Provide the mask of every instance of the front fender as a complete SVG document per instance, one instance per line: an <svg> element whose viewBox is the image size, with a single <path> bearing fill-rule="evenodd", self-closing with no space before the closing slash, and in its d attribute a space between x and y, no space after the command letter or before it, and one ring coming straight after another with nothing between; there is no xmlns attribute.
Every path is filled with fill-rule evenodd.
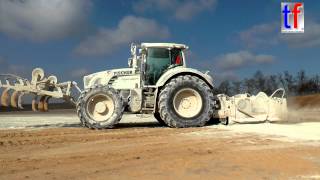
<svg viewBox="0 0 320 180"><path fill-rule="evenodd" d="M96 85L104 85L108 84L109 80L114 76L112 72L111 74L111 71L101 71L103 72L99 72L85 76L84 76L83 80L85 89L90 88Z"/></svg>

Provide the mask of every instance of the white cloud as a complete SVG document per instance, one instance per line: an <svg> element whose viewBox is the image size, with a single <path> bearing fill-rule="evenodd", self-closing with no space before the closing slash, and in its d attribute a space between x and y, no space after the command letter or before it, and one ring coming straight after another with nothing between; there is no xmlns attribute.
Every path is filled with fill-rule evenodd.
<svg viewBox="0 0 320 180"><path fill-rule="evenodd" d="M217 1L215 0L202 0L198 1L188 1L177 8L175 13L175 17L180 20L188 20L195 16L201 12L203 11L212 9L216 4Z"/></svg>
<svg viewBox="0 0 320 180"><path fill-rule="evenodd" d="M252 48L262 47L273 46L281 44L284 44L290 47L313 47L320 46L320 23L314 20L310 20L305 22L305 29L304 33L294 33L286 34L280 32L280 22L273 22L255 25L241 32L239 32L238 37L241 43L247 47Z"/></svg>
<svg viewBox="0 0 320 180"><path fill-rule="evenodd" d="M141 0L137 2L134 2L133 6L133 10L139 13L142 13L152 9L162 10L174 5L176 2L176 0Z"/></svg>
<svg viewBox="0 0 320 180"><path fill-rule="evenodd" d="M278 37L277 33L279 33L279 28L276 28L280 25L279 24L275 22L271 22L273 23L267 23L263 24L255 25L246 30L239 32L239 38L240 40L246 47L253 48L257 47L274 45L278 44Z"/></svg>
<svg viewBox="0 0 320 180"><path fill-rule="evenodd" d="M290 34L280 34L279 38L280 38L281 41L287 43L289 47L309 47L320 46L320 23L313 21L306 21L305 27L305 31L304 33Z"/></svg>
<svg viewBox="0 0 320 180"><path fill-rule="evenodd" d="M224 71L220 72L216 72L214 73L214 77L215 81L219 83L220 82L225 81L223 80L237 81L239 80L239 76L237 75L232 71Z"/></svg>
<svg viewBox="0 0 320 180"><path fill-rule="evenodd" d="M93 56L98 55L111 54L122 46L127 45L131 42L136 41L146 41L163 39L168 38L170 34L168 28L160 25L154 20L139 17L131 16L126 16L119 22L118 27L114 29L100 28L96 34L88 37L82 42L77 46L74 52L79 55Z"/></svg>
<svg viewBox="0 0 320 180"><path fill-rule="evenodd" d="M217 0L140 0L133 5L133 9L137 12L142 13L148 11L154 11L155 9L159 11L162 11L166 13L172 13L175 18L179 20L184 20L184 21L192 19L194 17L202 12L213 10L217 3Z"/></svg>
<svg viewBox="0 0 320 180"><path fill-rule="evenodd" d="M70 76L73 78L82 78L84 76L89 74L90 73L89 70L88 70L84 68L80 68L82 69L77 69L73 70L70 72Z"/></svg>
<svg viewBox="0 0 320 180"><path fill-rule="evenodd" d="M0 58L0 64L1 66L4 62L5 64L5 59L1 57Z"/></svg>
<svg viewBox="0 0 320 180"><path fill-rule="evenodd" d="M57 39L65 37L69 35L75 34L83 30L91 5L90 0L0 0L0 31L10 36L18 38L24 38L35 41L45 41L51 39Z"/></svg>
<svg viewBox="0 0 320 180"><path fill-rule="evenodd" d="M261 54L257 54L257 55L247 51L237 51L239 52L234 52L221 55L216 58L215 57L216 67L217 69L226 70L234 70L253 65L258 64L267 64L271 63L275 61L275 57L271 55Z"/></svg>
<svg viewBox="0 0 320 180"><path fill-rule="evenodd" d="M21 65L15 64L11 64L4 58L0 57L0 74L13 74L24 77L32 75L31 74L31 69L32 68Z"/></svg>

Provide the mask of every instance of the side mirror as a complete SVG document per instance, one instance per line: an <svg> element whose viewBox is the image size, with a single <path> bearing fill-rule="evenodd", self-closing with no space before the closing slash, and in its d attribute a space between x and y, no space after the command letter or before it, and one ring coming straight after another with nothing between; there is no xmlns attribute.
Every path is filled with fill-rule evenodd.
<svg viewBox="0 0 320 180"><path fill-rule="evenodd" d="M144 49L139 49L139 54L146 54L146 50Z"/></svg>

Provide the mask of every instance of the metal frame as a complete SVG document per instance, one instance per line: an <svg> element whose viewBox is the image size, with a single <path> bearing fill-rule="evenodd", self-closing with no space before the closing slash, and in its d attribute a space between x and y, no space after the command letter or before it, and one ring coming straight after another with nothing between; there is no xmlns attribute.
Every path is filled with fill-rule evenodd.
<svg viewBox="0 0 320 180"><path fill-rule="evenodd" d="M72 88L76 88L77 91L81 93L81 89L77 85L77 83L73 81L69 81L60 83L57 82L57 78L54 76L49 76L48 78L44 77L44 71L40 68L35 68L32 73L32 81L20 77L15 75L9 74L0 74L0 76L5 77L5 84L0 79L0 87L5 89L1 97L1 102L2 106L8 106L7 102L9 98L8 90L9 91L11 90L15 92L11 96L17 96L19 92L19 98L15 97L11 97L10 103L12 107L15 107L19 109L23 109L21 103L23 95L28 94L33 94L34 96L32 103L33 110L47 111L48 103L49 99L52 98L63 99L72 103L75 104L75 100L71 95ZM41 97L39 102L37 102L39 96ZM17 100L19 102L13 102Z"/></svg>

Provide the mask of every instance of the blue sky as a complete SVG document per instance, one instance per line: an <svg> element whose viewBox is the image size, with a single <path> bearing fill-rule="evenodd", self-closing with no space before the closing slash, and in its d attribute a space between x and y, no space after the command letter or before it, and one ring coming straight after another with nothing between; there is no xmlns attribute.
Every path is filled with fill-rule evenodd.
<svg viewBox="0 0 320 180"><path fill-rule="evenodd" d="M274 0L245 0L241 1L227 0L138 0L134 1L124 0L115 1L97 0L33 0L17 1L1 0L0 5L0 73L14 73L29 77L33 67L42 67L50 74L55 74L62 80L75 80L82 84L81 77L86 74L108 69L126 67L129 54L129 46L131 42L174 42L187 44L190 48L188 63L191 67L211 71L215 79L219 81L226 79L236 80L250 76L258 69L267 74L279 73L287 70L293 73L303 69L309 74L318 74L320 63L319 59L320 37L320 1L305 0L305 34L280 34L280 28L281 16L280 1Z"/></svg>

